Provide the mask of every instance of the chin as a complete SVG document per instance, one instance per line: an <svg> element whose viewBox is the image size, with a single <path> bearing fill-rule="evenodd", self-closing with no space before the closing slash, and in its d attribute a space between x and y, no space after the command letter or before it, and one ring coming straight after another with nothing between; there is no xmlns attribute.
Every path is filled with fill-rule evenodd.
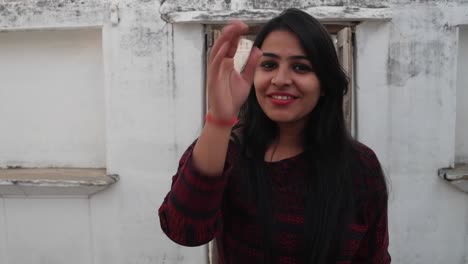
<svg viewBox="0 0 468 264"><path fill-rule="evenodd" d="M301 124L306 121L307 117L307 115L304 115L297 113L294 114L290 112L289 113L279 111L281 112L267 112L265 113L268 118L274 122L278 124L288 124L292 125Z"/></svg>
<svg viewBox="0 0 468 264"><path fill-rule="evenodd" d="M284 115L272 114L268 115L268 114L266 115L273 121L277 123L293 123L299 120L301 118L296 118L289 116Z"/></svg>

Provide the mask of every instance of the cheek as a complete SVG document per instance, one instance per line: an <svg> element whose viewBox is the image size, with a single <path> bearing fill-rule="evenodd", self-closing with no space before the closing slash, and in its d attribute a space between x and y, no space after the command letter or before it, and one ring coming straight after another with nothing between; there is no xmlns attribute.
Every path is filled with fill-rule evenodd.
<svg viewBox="0 0 468 264"><path fill-rule="evenodd" d="M315 77L305 80L302 84L302 87L307 87L306 91L307 93L308 94L314 96L320 96L321 92L320 84L317 78Z"/></svg>
<svg viewBox="0 0 468 264"><path fill-rule="evenodd" d="M254 77L254 85L256 89L257 90L262 91L267 89L269 85L270 81L270 79L269 75L259 70L257 70Z"/></svg>
<svg viewBox="0 0 468 264"><path fill-rule="evenodd" d="M303 87L302 92L304 99L306 103L306 108L314 108L321 96L321 90L320 85L317 79L312 79L310 80L303 80L305 81L300 84L300 87Z"/></svg>
<svg viewBox="0 0 468 264"><path fill-rule="evenodd" d="M265 77L265 75L260 74L256 74L253 82L257 101L262 108L265 102L265 93L267 92L268 88L268 83Z"/></svg>

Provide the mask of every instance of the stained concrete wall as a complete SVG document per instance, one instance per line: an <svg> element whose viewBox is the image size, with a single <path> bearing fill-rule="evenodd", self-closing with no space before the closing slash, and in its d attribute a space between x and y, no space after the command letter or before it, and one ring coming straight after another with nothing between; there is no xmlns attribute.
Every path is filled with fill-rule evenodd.
<svg viewBox="0 0 468 264"><path fill-rule="evenodd" d="M379 156L391 186L389 215L391 252L395 263L468 263L468 195L456 190L437 177L437 169L453 165L456 153L457 96L458 49L459 45L458 24L468 24L468 4L461 1L352 1L287 1L163 1L162 5L155 0L83 1L70 0L56 1L39 0L21 1L0 1L0 30L8 32L18 29L36 28L62 30L78 27L96 27L102 30L102 47L105 111L105 165L109 173L119 174L122 180L113 187L89 198L73 197L2 197L0 206L0 263L50 263L96 263L204 263L206 256L205 248L184 248L176 245L163 235L160 229L156 211L170 186L170 179L182 151L200 133L203 108L203 27L198 23L169 25L160 18L159 9L167 13L200 10L242 10L255 4L256 9L285 7L292 4L305 8L321 6L321 18L363 8L370 12L387 8L391 13L391 19L368 19L356 27L356 78L358 138L373 148ZM346 7L338 13L334 12L339 5ZM1 132L7 124L0 123Z"/></svg>
<svg viewBox="0 0 468 264"><path fill-rule="evenodd" d="M466 194L455 190L436 177L436 169L452 165L455 157L455 137L456 89L455 80L458 36L456 27L448 25L452 12L448 9L420 5L394 7L392 20L387 23L370 22L361 24L357 27L356 35L357 55L358 133L359 139L373 147L379 155L389 181L391 190L389 214L391 244L390 248L395 263L466 263L468 244L466 244L468 198Z"/></svg>

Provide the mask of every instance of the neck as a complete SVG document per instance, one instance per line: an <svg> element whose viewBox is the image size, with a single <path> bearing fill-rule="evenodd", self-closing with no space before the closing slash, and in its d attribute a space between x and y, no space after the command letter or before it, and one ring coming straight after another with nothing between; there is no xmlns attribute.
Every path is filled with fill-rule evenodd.
<svg viewBox="0 0 468 264"><path fill-rule="evenodd" d="M304 123L294 124L280 123L282 124L278 124L278 135L274 142L269 147L265 155L265 160L272 161L279 160L297 155L303 151L303 135Z"/></svg>
<svg viewBox="0 0 468 264"><path fill-rule="evenodd" d="M278 132L278 137L276 139L276 144L284 148L301 148L302 150L303 140L303 132L305 124L303 122L299 123L296 123L292 124L286 123L278 124L279 134Z"/></svg>

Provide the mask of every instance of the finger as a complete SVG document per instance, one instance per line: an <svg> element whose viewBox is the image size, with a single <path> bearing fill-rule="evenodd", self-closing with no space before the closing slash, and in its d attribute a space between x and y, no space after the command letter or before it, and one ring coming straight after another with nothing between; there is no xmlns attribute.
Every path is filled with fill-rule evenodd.
<svg viewBox="0 0 468 264"><path fill-rule="evenodd" d="M214 58L218 52L221 47L224 43L229 41L232 37L233 25L229 25L225 27L224 27L221 34L218 39L216 39L211 49L209 56L209 62L213 61Z"/></svg>
<svg viewBox="0 0 468 264"><path fill-rule="evenodd" d="M238 34L234 33L237 31L245 32L243 31L248 31L248 28L243 22L239 21L232 21L230 24L223 28L222 32L220 36L215 42L212 48L211 49L209 57L209 63L213 60L216 55L218 51L225 42L227 42L231 41L234 36Z"/></svg>
<svg viewBox="0 0 468 264"><path fill-rule="evenodd" d="M227 42L225 42L219 49L218 53L216 55L213 59L214 60L210 63L210 67L209 65L211 72L214 68L214 70L218 70L221 68L221 64L226 55L229 48L229 43Z"/></svg>
<svg viewBox="0 0 468 264"><path fill-rule="evenodd" d="M233 32L233 36L231 40L230 47L228 51L227 56L232 59L235 55L238 48L239 42L241 38L242 34L246 34L248 31L248 26L244 23L243 22L238 20L235 20L231 22L231 24L236 25L235 31Z"/></svg>
<svg viewBox="0 0 468 264"><path fill-rule="evenodd" d="M232 23L230 23L230 24L224 27L220 35L213 45L210 52L209 61L210 62L212 61L218 52L221 47L225 42L229 42L232 38L233 37L233 33L235 30L236 24Z"/></svg>
<svg viewBox="0 0 468 264"><path fill-rule="evenodd" d="M230 42L229 48L226 56L230 58L234 58L235 55L237 51L240 39L241 39L241 35L235 35L237 36L233 36L233 38Z"/></svg>
<svg viewBox="0 0 468 264"><path fill-rule="evenodd" d="M229 24L241 26L239 27L243 28L243 30L248 29L248 27L245 23L238 19L234 19L230 21Z"/></svg>
<svg viewBox="0 0 468 264"><path fill-rule="evenodd" d="M253 47L251 52L242 72L242 75L245 80L249 83L253 82L254 75L257 64L263 53L259 48L255 47Z"/></svg>

